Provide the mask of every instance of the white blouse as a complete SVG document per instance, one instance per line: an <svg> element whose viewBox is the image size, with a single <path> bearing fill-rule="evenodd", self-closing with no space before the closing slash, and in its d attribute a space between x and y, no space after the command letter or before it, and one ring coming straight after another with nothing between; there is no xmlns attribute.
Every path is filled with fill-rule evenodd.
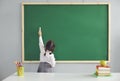
<svg viewBox="0 0 120 81"><path fill-rule="evenodd" d="M45 51L44 44L42 38L42 36L39 36L39 40L40 54L40 62L45 62L49 63L52 67L55 67L56 61L55 63L55 58L53 52L52 54L48 54L52 52L48 50L47 49L46 54L44 57Z"/></svg>

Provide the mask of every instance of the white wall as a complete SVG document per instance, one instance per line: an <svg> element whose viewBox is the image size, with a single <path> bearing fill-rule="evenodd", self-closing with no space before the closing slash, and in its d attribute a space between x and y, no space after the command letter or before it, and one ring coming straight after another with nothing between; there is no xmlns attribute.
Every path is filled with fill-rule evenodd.
<svg viewBox="0 0 120 81"><path fill-rule="evenodd" d="M120 34L119 29L120 31L120 8L120 0L84 0L0 0L0 81L6 77L10 75L16 71L15 65L13 62L16 60L21 60L21 2L41 2L47 2L45 1L52 2L106 2L110 1L111 5L111 13L110 18L111 16L110 35L110 39L111 51L110 49L111 55L111 61L110 63L111 67L111 71L114 72L120 72L120 65L119 61L120 53ZM55 70L55 72L70 72L79 73L83 73L87 72L94 73L96 64L57 64ZM31 71L36 72L38 65L39 64L25 64L25 71Z"/></svg>

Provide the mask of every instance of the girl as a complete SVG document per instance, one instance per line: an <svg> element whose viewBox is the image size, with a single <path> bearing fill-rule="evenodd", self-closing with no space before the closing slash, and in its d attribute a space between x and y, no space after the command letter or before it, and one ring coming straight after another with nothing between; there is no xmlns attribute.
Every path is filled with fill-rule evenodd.
<svg viewBox="0 0 120 81"><path fill-rule="evenodd" d="M52 68L55 67L56 61L55 63L55 58L53 53L55 46L55 45L52 40L49 40L46 44L45 49L44 46L42 38L42 35L41 28L38 33L39 37L39 41L40 53L40 63L38 69L37 73L38 72L52 72Z"/></svg>

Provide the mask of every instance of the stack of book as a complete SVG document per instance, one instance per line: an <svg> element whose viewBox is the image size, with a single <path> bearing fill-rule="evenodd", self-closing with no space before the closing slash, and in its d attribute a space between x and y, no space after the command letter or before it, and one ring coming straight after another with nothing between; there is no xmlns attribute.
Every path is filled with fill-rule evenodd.
<svg viewBox="0 0 120 81"><path fill-rule="evenodd" d="M110 66L105 66L97 65L96 68L96 75L99 76L109 76L110 74Z"/></svg>

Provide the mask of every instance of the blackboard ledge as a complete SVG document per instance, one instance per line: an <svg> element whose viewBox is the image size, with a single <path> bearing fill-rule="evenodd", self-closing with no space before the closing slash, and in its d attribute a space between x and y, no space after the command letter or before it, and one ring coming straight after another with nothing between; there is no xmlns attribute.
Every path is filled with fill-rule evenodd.
<svg viewBox="0 0 120 81"><path fill-rule="evenodd" d="M91 61L87 60L89 61L56 61L56 63L87 63L85 64L90 63L99 63L101 61L99 60L95 61ZM41 61L21 61L24 63L31 63L29 64L33 63L37 63L36 64L40 62ZM109 60L105 61L108 63L111 61Z"/></svg>

